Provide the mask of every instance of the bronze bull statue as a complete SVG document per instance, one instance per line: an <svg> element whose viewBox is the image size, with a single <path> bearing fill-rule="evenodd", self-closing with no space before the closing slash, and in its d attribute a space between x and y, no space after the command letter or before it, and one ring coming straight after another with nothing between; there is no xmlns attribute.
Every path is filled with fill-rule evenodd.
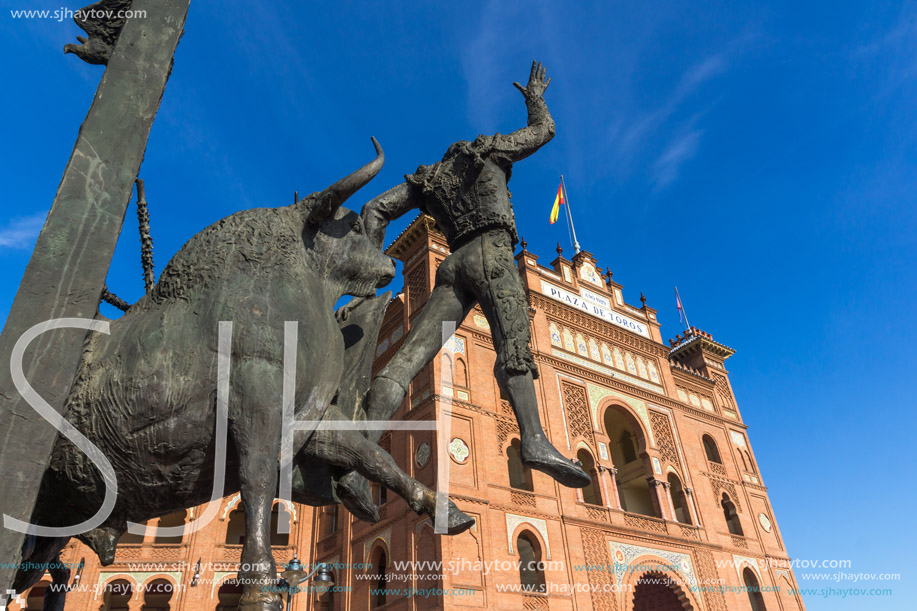
<svg viewBox="0 0 917 611"><path fill-rule="evenodd" d="M215 469L219 364L218 325L230 321L227 454L223 495L239 491L247 522L239 575L245 585L240 608L246 611L280 611L281 605L269 537L271 507L277 493L283 423L281 402L284 388L285 324L296 321L294 412L296 421L355 420L357 407L369 384L369 369L387 296L375 298L375 290L393 280L396 265L366 235L361 217L341 204L380 172L385 156L375 139L376 159L333 185L284 207L244 210L219 221L192 237L167 265L154 289L110 324L110 334L90 333L65 412L65 419L103 452L117 477L117 497L112 511L101 525L77 536L97 553L104 566L114 561L117 542L129 525L211 501ZM327 466L355 470L401 495L414 510L435 516L435 494L400 470L389 455L358 431L304 428L293 435L293 500L318 505L336 501ZM31 522L39 526L66 527L96 516L107 489L101 470L66 436L56 443ZM22 558L33 566L54 561L69 537L29 537ZM343 295L369 298L342 323L336 320L333 307ZM474 521L449 501L447 529L452 535L470 527ZM18 573L14 586L20 593L41 578L42 568ZM376 509L354 502L347 506L359 517L378 520ZM62 608L63 594L49 588L45 608ZM53 574L56 584L68 580L66 569Z"/></svg>

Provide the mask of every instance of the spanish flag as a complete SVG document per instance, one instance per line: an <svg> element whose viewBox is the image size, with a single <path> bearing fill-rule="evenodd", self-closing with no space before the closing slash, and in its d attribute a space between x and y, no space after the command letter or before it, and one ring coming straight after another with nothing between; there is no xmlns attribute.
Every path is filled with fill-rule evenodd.
<svg viewBox="0 0 917 611"><path fill-rule="evenodd" d="M554 224L557 220L559 216L560 205L565 205L565 200L562 182L559 186L555 200L550 215L550 224Z"/></svg>

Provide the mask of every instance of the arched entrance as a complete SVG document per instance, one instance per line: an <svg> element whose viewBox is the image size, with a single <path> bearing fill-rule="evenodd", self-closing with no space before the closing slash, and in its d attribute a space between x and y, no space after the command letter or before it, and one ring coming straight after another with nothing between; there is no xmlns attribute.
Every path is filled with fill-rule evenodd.
<svg viewBox="0 0 917 611"><path fill-rule="evenodd" d="M655 517L661 517L655 498L655 493L651 491L648 481L654 477L645 449L647 445L643 430L637 420L623 407L611 403L605 410L603 422L608 439L612 462L617 471L615 479L618 490L621 507L624 511Z"/></svg>
<svg viewBox="0 0 917 611"><path fill-rule="evenodd" d="M694 608L679 584L663 573L650 572L645 574L638 580L634 589L634 602L633 611L690 611Z"/></svg>

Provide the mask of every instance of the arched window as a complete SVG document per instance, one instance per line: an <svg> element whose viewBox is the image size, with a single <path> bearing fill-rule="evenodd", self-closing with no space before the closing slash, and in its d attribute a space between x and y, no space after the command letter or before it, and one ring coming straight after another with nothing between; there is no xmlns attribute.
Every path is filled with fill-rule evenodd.
<svg viewBox="0 0 917 611"><path fill-rule="evenodd" d="M334 594L333 589L329 588L329 589L322 593L318 595L318 611L332 611L334 608Z"/></svg>
<svg viewBox="0 0 917 611"><path fill-rule="evenodd" d="M103 604L102 611L129 611L129 605L133 592L133 588L129 581L123 579L119 579L105 585L104 589Z"/></svg>
<svg viewBox="0 0 917 611"><path fill-rule="evenodd" d="M577 457L581 462L585 471L590 475L591 479L590 483L585 487L581 489L584 502L588 504L597 505L602 505L602 501L598 481L598 475L593 458L589 452L585 449L580 449L577 453Z"/></svg>
<svg viewBox="0 0 917 611"><path fill-rule="evenodd" d="M158 526L163 527L173 527L184 526L187 515L187 510L176 511L160 518ZM154 540L155 544L177 544L182 542L182 535L172 536L168 536L157 533Z"/></svg>
<svg viewBox="0 0 917 611"><path fill-rule="evenodd" d="M453 386L455 383L453 360L451 356L445 353L442 363L442 367L441 374L443 383L449 386Z"/></svg>
<svg viewBox="0 0 917 611"><path fill-rule="evenodd" d="M721 505L723 509L725 518L729 532L734 535L744 536L743 530L739 519L735 505L729 498L727 494L723 493L721 501Z"/></svg>
<svg viewBox="0 0 917 611"><path fill-rule="evenodd" d="M233 580L229 580L222 584L218 591L218 601L216 611L237 611L243 591L242 585Z"/></svg>
<svg viewBox="0 0 917 611"><path fill-rule="evenodd" d="M661 517L656 496L649 487L648 479L654 478L649 461L642 453L646 443L642 427L630 411L621 406L611 405L605 411L603 419L606 434L610 442L611 461L617 469L615 480L622 509L628 512L657 517Z"/></svg>
<svg viewBox="0 0 917 611"><path fill-rule="evenodd" d="M688 504L688 500L680 480L677 475L673 473L669 473L667 480L670 485L669 490L677 521L686 524L692 524Z"/></svg>
<svg viewBox="0 0 917 611"><path fill-rule="evenodd" d="M384 505L387 501L387 488L379 483L372 482L370 486L371 490L371 496L375 504L379 506Z"/></svg>
<svg viewBox="0 0 917 611"><path fill-rule="evenodd" d="M747 470L751 473L756 473L755 467L750 454L747 449L740 451L744 453L745 459L744 459L747 463Z"/></svg>
<svg viewBox="0 0 917 611"><path fill-rule="evenodd" d="M245 517L244 510L240 502L239 506L229 514L225 543L228 545L240 545L244 543L245 537Z"/></svg>
<svg viewBox="0 0 917 611"><path fill-rule="evenodd" d="M533 490L531 474L529 468L524 465L521 460L520 447L520 442L517 438L513 440L506 450L507 458L507 465L511 487L516 489L529 491Z"/></svg>
<svg viewBox="0 0 917 611"><path fill-rule="evenodd" d="M371 594L371 608L380 607L386 605L386 596L385 591L388 582L387 575L388 570L386 553L384 548L381 545L376 547L373 553L370 571L373 576L371 582L376 590L377 594Z"/></svg>
<svg viewBox="0 0 917 611"><path fill-rule="evenodd" d="M722 463L716 444L711 436L704 434L702 440L706 456L708 461L720 464Z"/></svg>
<svg viewBox="0 0 917 611"><path fill-rule="evenodd" d="M621 434L619 441L624 461L624 465L637 460L637 453L635 448L633 436L630 431L624 430Z"/></svg>
<svg viewBox="0 0 917 611"><path fill-rule="evenodd" d="M454 385L468 388L467 366L462 358L456 358L454 368Z"/></svg>
<svg viewBox="0 0 917 611"><path fill-rule="evenodd" d="M743 579L744 583L751 607L752 611L766 611L762 593L760 591L760 585L754 572L751 568L746 566L743 572Z"/></svg>
<svg viewBox="0 0 917 611"><path fill-rule="evenodd" d="M284 533L279 532L280 524L289 525L288 529L292 529L292 517L284 503L279 502L275 502L272 508L270 523L270 542L271 546L285 546L289 545L290 532Z"/></svg>
<svg viewBox="0 0 917 611"><path fill-rule="evenodd" d="M320 528L319 539L333 535L337 530L337 504L333 504L323 507L320 516Z"/></svg>
<svg viewBox="0 0 917 611"><path fill-rule="evenodd" d="M145 585L143 589L144 597L144 602L141 611L171 611L170 601L173 594L173 584L165 579L157 579L154 581Z"/></svg>
<svg viewBox="0 0 917 611"><path fill-rule="evenodd" d="M26 598L26 606L24 607L24 611L42 611L44 602L44 595L49 584L48 582L44 581L37 584L30 589Z"/></svg>
<svg viewBox="0 0 917 611"><path fill-rule="evenodd" d="M144 535L142 534L134 534L130 532L126 532L118 539L118 546L125 545L138 545L143 543ZM140 524L145 526L148 523L145 521L140 523Z"/></svg>
<svg viewBox="0 0 917 611"><path fill-rule="evenodd" d="M545 578L541 561L541 549L537 539L530 533L524 531L517 537L516 545L519 556L520 583L524 591L545 592Z"/></svg>

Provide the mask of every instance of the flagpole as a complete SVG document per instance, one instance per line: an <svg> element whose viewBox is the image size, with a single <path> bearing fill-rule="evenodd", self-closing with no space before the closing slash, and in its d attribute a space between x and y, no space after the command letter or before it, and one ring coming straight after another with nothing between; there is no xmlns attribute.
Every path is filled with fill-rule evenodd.
<svg viewBox="0 0 917 611"><path fill-rule="evenodd" d="M561 173L561 186L563 190L569 225L572 236L572 241L574 250L574 254L578 254L581 250L580 245L576 237L575 228L573 223L572 214L570 207L569 197L567 192L563 175Z"/></svg>
<svg viewBox="0 0 917 611"><path fill-rule="evenodd" d="M675 288L677 303L679 307L680 311L680 315L683 316L685 323L685 328L687 331L690 327L686 313L686 310L681 299L677 289L677 284Z"/></svg>

